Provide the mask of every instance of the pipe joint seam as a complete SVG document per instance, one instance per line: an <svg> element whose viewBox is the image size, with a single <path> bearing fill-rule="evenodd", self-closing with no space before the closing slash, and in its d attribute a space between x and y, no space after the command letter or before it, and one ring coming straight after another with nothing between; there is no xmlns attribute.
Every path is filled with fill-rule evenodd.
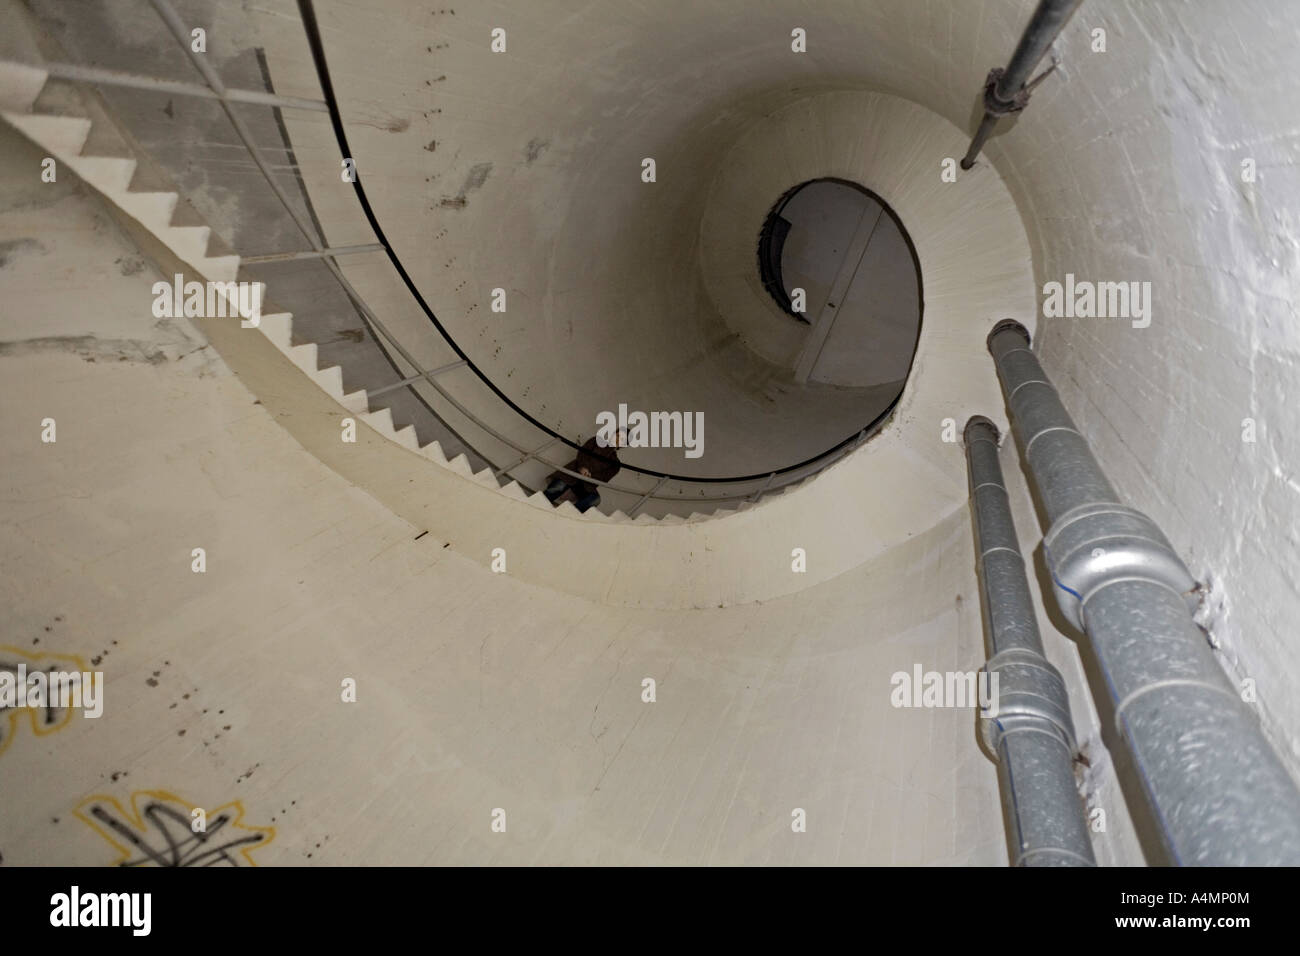
<svg viewBox="0 0 1300 956"><path fill-rule="evenodd" d="M1066 755L1072 758L1077 751L1074 741L1058 723L1050 718L1037 713L1020 713L1013 715L1001 715L997 717L981 716L978 727L981 740L990 754L998 764L1006 761L1005 748L1010 740L1018 735L1029 734L1043 735L1058 744Z"/></svg>
<svg viewBox="0 0 1300 956"><path fill-rule="evenodd" d="M1018 349L1027 349L1031 341L1030 334L1023 324L1014 319L1006 318L996 323L990 331L986 339L986 347L996 355L995 348L995 339L1000 343L1006 343L1003 347L1008 351ZM1003 338L1004 333L1011 333Z"/></svg>
<svg viewBox="0 0 1300 956"><path fill-rule="evenodd" d="M980 711L980 732L991 752L996 754L1002 738L1017 724L1031 724L1060 738L1071 754L1076 750L1076 739L1069 709L1067 690L1062 674L1038 652L1022 648L1009 648L990 657L984 667L988 701Z"/></svg>
<svg viewBox="0 0 1300 956"><path fill-rule="evenodd" d="M1044 377L1036 378L1025 378L1015 384L1010 390L1005 392L1006 403L1010 405L1018 392L1023 388L1029 385L1038 384L1054 390L1054 386ZM1023 351L1028 352L1027 348L1013 351ZM1004 353L1004 358L1012 353ZM1032 352L1027 353L1032 355Z"/></svg>
<svg viewBox="0 0 1300 956"><path fill-rule="evenodd" d="M1083 437L1075 428L1062 425L1044 427L1038 430L1024 443L1024 454L1027 458L1030 450L1035 442L1044 435L1055 432L1065 432L1073 435L1081 441L1084 441Z"/></svg>
<svg viewBox="0 0 1300 956"><path fill-rule="evenodd" d="M1079 593L1078 597L1083 609L1082 616L1085 629L1088 624L1088 606L1090 601L1107 588L1128 583L1137 583L1162 589L1186 605L1190 616L1195 610L1195 591L1181 590L1175 585L1166 580L1153 578L1150 574L1140 573L1108 576L1090 589Z"/></svg>
<svg viewBox="0 0 1300 956"><path fill-rule="evenodd" d="M1000 433L995 423L983 415L973 415L968 420L963 430L963 438L967 444L978 440L989 441L996 446L1000 439Z"/></svg>
<svg viewBox="0 0 1300 956"><path fill-rule="evenodd" d="M1065 616L1084 631L1083 600L1106 584L1123 579L1151 581L1166 586L1189 601L1196 582L1156 524L1140 511L1115 503L1091 503L1068 511L1055 522L1044 537L1044 551L1054 583L1057 602Z"/></svg>
<svg viewBox="0 0 1300 956"><path fill-rule="evenodd" d="M1065 847L1038 847L1020 854L1014 865L1019 867L1042 866L1078 866L1093 867L1097 865L1095 861ZM1045 862L1041 857L1048 857Z"/></svg>
<svg viewBox="0 0 1300 956"><path fill-rule="evenodd" d="M999 718L998 736L999 754L1010 738L1026 734L1039 734L1045 736L1061 746L1066 754L1072 758L1076 751L1070 740L1057 724L1039 715L1019 715L1014 717Z"/></svg>
<svg viewBox="0 0 1300 956"><path fill-rule="evenodd" d="M1117 732L1123 737L1127 737L1125 718L1127 709L1135 702L1146 695L1155 692L1172 688L1189 688L1205 692L1210 695L1210 699L1224 698L1230 708L1239 708L1242 700L1225 687L1199 680L1174 678L1155 681L1132 691L1116 704L1113 720Z"/></svg>
<svg viewBox="0 0 1300 956"><path fill-rule="evenodd" d="M1023 566L1024 560L1023 556L1018 548L1004 545L996 545L985 549L979 552L977 556L982 566L985 558L994 553L1007 553L1013 555Z"/></svg>

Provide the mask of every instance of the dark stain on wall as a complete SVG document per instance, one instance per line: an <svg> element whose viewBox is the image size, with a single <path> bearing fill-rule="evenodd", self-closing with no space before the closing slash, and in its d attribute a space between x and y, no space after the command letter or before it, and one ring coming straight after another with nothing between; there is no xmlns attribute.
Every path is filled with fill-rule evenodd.
<svg viewBox="0 0 1300 956"><path fill-rule="evenodd" d="M525 149L525 162L530 165L538 159L541 155L550 145L549 141L537 138L533 138L527 145Z"/></svg>
<svg viewBox="0 0 1300 956"><path fill-rule="evenodd" d="M444 197L441 202L442 207L453 208L463 208L467 205L468 194L481 188L485 184L493 169L493 163L480 163L471 167L463 184L455 197Z"/></svg>

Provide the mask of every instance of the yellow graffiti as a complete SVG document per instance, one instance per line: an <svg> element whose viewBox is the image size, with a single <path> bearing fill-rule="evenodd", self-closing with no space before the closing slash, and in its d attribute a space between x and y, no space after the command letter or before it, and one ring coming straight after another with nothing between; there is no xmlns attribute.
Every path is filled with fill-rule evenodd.
<svg viewBox="0 0 1300 956"><path fill-rule="evenodd" d="M33 732L39 736L50 734L66 727L71 719L73 711L69 708L46 706L42 707L0 707L0 720L4 721L0 726L0 754L3 754L17 734L17 729L24 715L29 719ZM0 671L8 671L16 674L19 663L24 664L29 672L37 670L48 672L58 671L83 673L91 671L84 660L77 656L49 653L32 654L10 645L0 645Z"/></svg>
<svg viewBox="0 0 1300 956"><path fill-rule="evenodd" d="M129 812L112 796L96 795L84 799L73 812L112 846L120 855L113 865L126 866L257 866L250 853L274 840L275 828L250 826L242 823L245 811L240 800L231 801L215 809L203 811L204 828L198 833L192 828L200 806L167 791L146 790L133 792Z"/></svg>

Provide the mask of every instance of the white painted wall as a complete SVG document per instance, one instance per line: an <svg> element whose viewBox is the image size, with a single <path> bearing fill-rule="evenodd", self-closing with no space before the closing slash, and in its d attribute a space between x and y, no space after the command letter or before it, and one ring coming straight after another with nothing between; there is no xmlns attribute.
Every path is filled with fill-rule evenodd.
<svg viewBox="0 0 1300 956"><path fill-rule="evenodd" d="M1154 307L1148 329L1112 319L1043 320L1037 346L1045 366L1121 495L1157 520L1198 580L1212 587L1204 619L1230 673L1257 681L1263 723L1294 769L1300 764L1300 647L1295 625L1300 618L1300 452L1295 411L1300 390L1300 130L1294 120L1300 80L1292 68L1300 38L1300 5L1270 2L1126 3L1089 1L1062 41L1066 82L1048 86L1013 132L995 140L989 151L1015 194L1032 239L1038 287L1072 272L1077 278L1150 281ZM1107 29L1107 53L1090 53L1091 28ZM1254 160L1256 182L1242 182L1242 162ZM1243 442L1243 421L1255 420L1257 441Z"/></svg>
<svg viewBox="0 0 1300 956"><path fill-rule="evenodd" d="M931 276L931 350L948 341L942 308L946 275L961 276L966 313L984 311L977 292L988 291L998 310L1027 311L1028 251L1005 194L989 168L959 184L940 183L935 153L961 152L963 132L906 89L906 126L863 91L895 92L874 60L836 33L859 17L844 5L818 13L809 54L791 53L789 14L768 4L669 2L650 13L634 4L591 4L579 16L562 0L433 11L412 21L404 2L322 4L319 17L357 165L382 226L425 297L465 349L512 398L561 432L590 435L597 413L625 401L633 408L703 410L709 439L702 459L631 449L626 461L681 474L716 476L761 473L805 460L851 436L875 417L872 396L822 385L794 386L789 371L810 329L789 321L760 289L755 251L764 216L783 192L812 177L841 174L873 189L896 209L926 257ZM286 117L319 218L341 243L359 236L355 198L339 183L337 151L329 127L313 114L290 113ZM351 279L423 361L436 367L447 354L386 263L378 257L343 263ZM268 63L287 90L310 89L315 79L292 18L251 12L264 23ZM974 279L974 259L952 259L951 245L977 243L1002 268ZM747 39L719 58L719 25L747 20ZM488 311L492 288L504 288L511 304L505 316ZM976 400L979 385L948 388L952 401ZM507 52L490 52L490 29L506 29ZM642 182L642 160L655 159L657 182ZM382 58L384 70L360 66Z"/></svg>
<svg viewBox="0 0 1300 956"><path fill-rule="evenodd" d="M154 365L131 357L202 345L198 330L140 324L152 267L121 275L137 251L84 195L35 206L35 186L6 161L1 242L34 239L0 273L9 308L0 334L7 475L5 582L11 646L101 658L109 680L108 716L40 737L21 726L6 750L0 845L13 862L108 862L111 849L71 814L86 796L174 788L195 803L242 799L249 823L279 828L257 860L338 862L1000 862L1003 854L992 765L978 752L970 713L890 708L887 675L911 667L973 669L983 660L959 447L939 443L939 404L899 423L902 458L932 469L939 508L889 517L859 458L777 502L788 510L720 518L714 532L594 524L529 510L367 434L364 462L333 459L314 430L336 427L287 364L222 345L240 380L208 349ZM1008 261L1003 230L943 249L941 294L954 320L910 388L967 368L972 390L949 414L1000 414L982 333L1002 312L1032 322L1035 286L1062 276L1152 281L1156 308L1149 329L1110 320L1046 320L1036 340L1046 366L1122 495L1157 519L1213 593L1207 620L1230 669L1259 681L1262 719L1293 767L1298 760L1300 652L1289 627L1299 613L1300 525L1290 411L1296 399L1297 132L1284 120L1298 90L1291 62L1300 13L1285 4L1087 2L1061 40L1063 67L987 150L988 162L954 186L1005 181L1034 260ZM667 373L676 358L601 327L617 299L639 310L625 328L655 327L662 277L696 268L694 236L658 254L659 277L636 255L635 236L660 236L726 172L709 163L791 104L882 93L948 123L958 156L985 69L1004 60L1032 3L846 3L794 9L718 2L588 7L579 23L542 3L503 3L415 27L361 2L324 4L328 45L353 49L340 70L363 157L381 162L384 143L441 142L372 187L380 214L444 315L467 316L504 244L546 296L549 321L512 329L507 354L565 402L566 361L596 361L613 377L634 361ZM657 150L693 173L698 187L659 205L609 197L621 161ZM636 556L636 572L594 592L562 582L541 558L551 532L560 566L573 554ZM800 526L840 513L838 548L830 572L779 580ZM1096 847L1102 862L1142 862L1105 759L1095 761L1094 802L1113 811ZM1073 647L1043 619L1049 655L1067 675L1081 737L1097 736ZM754 582L735 559L691 563L691 544L709 539L756 554L765 528L772 565ZM408 201L435 198L485 161L495 172L452 214ZM582 317L599 352L554 348L560 312ZM499 576L484 568L493 536L530 557ZM440 273L427 251L441 221L459 223ZM499 22L511 28L513 55L492 60L484 34ZM203 579L187 568L198 537L221 557ZM1023 494L1017 518L1027 553L1041 535ZM59 446L39 446L37 423L48 413L61 418ZM99 350L114 340L146 343L107 365ZM810 53L787 54L790 27L808 28ZM687 322L669 330L688 349L708 338ZM342 676L361 680L358 705L337 701ZM489 833L491 808L508 808L509 835ZM660 679L658 703L640 702L640 677ZM809 809L809 833L789 833L791 808ZM30 342L55 335L94 335L91 345ZM611 264L597 284L579 281L594 260ZM1107 53L1089 51L1089 30L1107 29ZM1243 158L1256 159L1258 182L1240 182ZM273 14L254 32L274 50ZM1259 441L1240 441L1245 417L1256 419ZM527 143L550 136L548 148L526 162ZM904 199L882 192L912 231ZM364 119L411 121L397 134ZM945 203L934 186L914 202ZM6 157L32 151L9 137ZM872 143L896 147L884 125ZM1003 465L1018 484L1014 448Z"/></svg>
<svg viewBox="0 0 1300 956"><path fill-rule="evenodd" d="M960 512L870 565L792 597L715 610L635 611L561 594L488 571L363 493L299 445L272 418L281 401L268 392L259 404L189 322L155 323L145 310L157 273L85 190L69 182L40 193L4 163L0 241L40 237L7 249L0 381L5 458L3 656L70 654L107 674L105 713L37 736L24 719L5 724L0 841L6 864L109 864L118 855L74 810L162 790L210 811L238 800L244 825L273 828L274 839L248 855L264 863L999 863L1003 856L993 766L976 750L969 711L891 708L889 676L896 670L978 667L981 655L966 519ZM399 454L499 507L507 502L388 443ZM40 156L5 129L0 144L22 166ZM41 445L39 422L54 417L58 442ZM342 678L358 680L357 703L340 702ZM207 573L191 572L191 548L207 549ZM790 831L793 809L807 811L808 833ZM507 810L506 834L489 829L495 807ZM643 678L657 680L655 704L641 701ZM901 581L928 599L897 601ZM284 360L280 375L316 387ZM509 528L498 529L513 561Z"/></svg>

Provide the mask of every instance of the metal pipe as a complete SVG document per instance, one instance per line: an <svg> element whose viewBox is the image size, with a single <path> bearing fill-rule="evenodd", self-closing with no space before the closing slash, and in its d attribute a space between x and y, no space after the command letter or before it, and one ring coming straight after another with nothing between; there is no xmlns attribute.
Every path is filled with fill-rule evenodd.
<svg viewBox="0 0 1300 956"><path fill-rule="evenodd" d="M552 436L542 445L533 451L525 454L508 465L500 469L501 474L505 475L526 462L531 460L559 440L558 437Z"/></svg>
<svg viewBox="0 0 1300 956"><path fill-rule="evenodd" d="M960 163L962 170L968 170L972 168L976 159L988 138L992 133L1001 115L993 113L986 111L967 151Z"/></svg>
<svg viewBox="0 0 1300 956"><path fill-rule="evenodd" d="M241 265L257 265L349 255L384 251L384 245L373 243L338 247L322 248L317 250L277 253L253 256L245 256L240 259Z"/></svg>
<svg viewBox="0 0 1300 956"><path fill-rule="evenodd" d="M639 511L645 504L661 487L667 479L667 475L660 478L653 488L648 492L646 492L627 514L630 517L635 517Z"/></svg>
<svg viewBox="0 0 1300 956"><path fill-rule="evenodd" d="M983 671L996 694L996 711L980 714L980 734L997 763L1010 861L1013 866L1095 866L1095 861L1073 770L1076 743L1064 679L1045 657L998 454L998 431L990 420L976 415L968 421L964 431L985 636L989 657Z"/></svg>
<svg viewBox="0 0 1300 956"><path fill-rule="evenodd" d="M467 364L465 360L458 360L430 370L420 369L416 374L405 377L397 382L372 390L368 390L367 397L371 399L408 386L413 383L427 380L432 382L432 378L451 370L461 367Z"/></svg>
<svg viewBox="0 0 1300 956"><path fill-rule="evenodd" d="M1040 0L1014 51L1010 60L997 85L996 92L1000 101L1007 102L1027 83L1030 74L1055 40L1082 0Z"/></svg>
<svg viewBox="0 0 1300 956"><path fill-rule="evenodd" d="M776 477L776 472L770 473L767 479L752 495L745 499L748 504L756 503L768 489Z"/></svg>
<svg viewBox="0 0 1300 956"><path fill-rule="evenodd" d="M213 99L223 98L235 102L321 112L328 112L329 106L322 100L285 96L264 91L227 88L220 94L209 86L130 73L121 71L62 62L48 62L43 65L49 75L56 78L99 85L107 85L148 90L153 92Z"/></svg>
<svg viewBox="0 0 1300 956"><path fill-rule="evenodd" d="M1086 634L1111 699L1114 727L1131 756L1146 798L1173 861L1181 865L1300 865L1300 790L1218 662L1192 618L1195 581L1153 520L1120 502L1030 347L1028 331L1012 320L997 324L988 339L1023 460L1050 522L1043 547L1061 611Z"/></svg>
<svg viewBox="0 0 1300 956"><path fill-rule="evenodd" d="M222 110L271 190L312 248L319 251L324 248L313 232L312 228L297 211L292 202L261 156L250 130L230 104L227 90L217 71L204 54L197 53L191 48L189 29L168 0L150 0L157 13L217 98Z"/></svg>
<svg viewBox="0 0 1300 956"><path fill-rule="evenodd" d="M985 114L966 154L961 163L961 169L969 170L1000 117L1025 109L1031 89L1042 77L1029 83L1029 75L1048 50L1082 0L1040 0L1005 69L995 68L987 75L983 94Z"/></svg>

